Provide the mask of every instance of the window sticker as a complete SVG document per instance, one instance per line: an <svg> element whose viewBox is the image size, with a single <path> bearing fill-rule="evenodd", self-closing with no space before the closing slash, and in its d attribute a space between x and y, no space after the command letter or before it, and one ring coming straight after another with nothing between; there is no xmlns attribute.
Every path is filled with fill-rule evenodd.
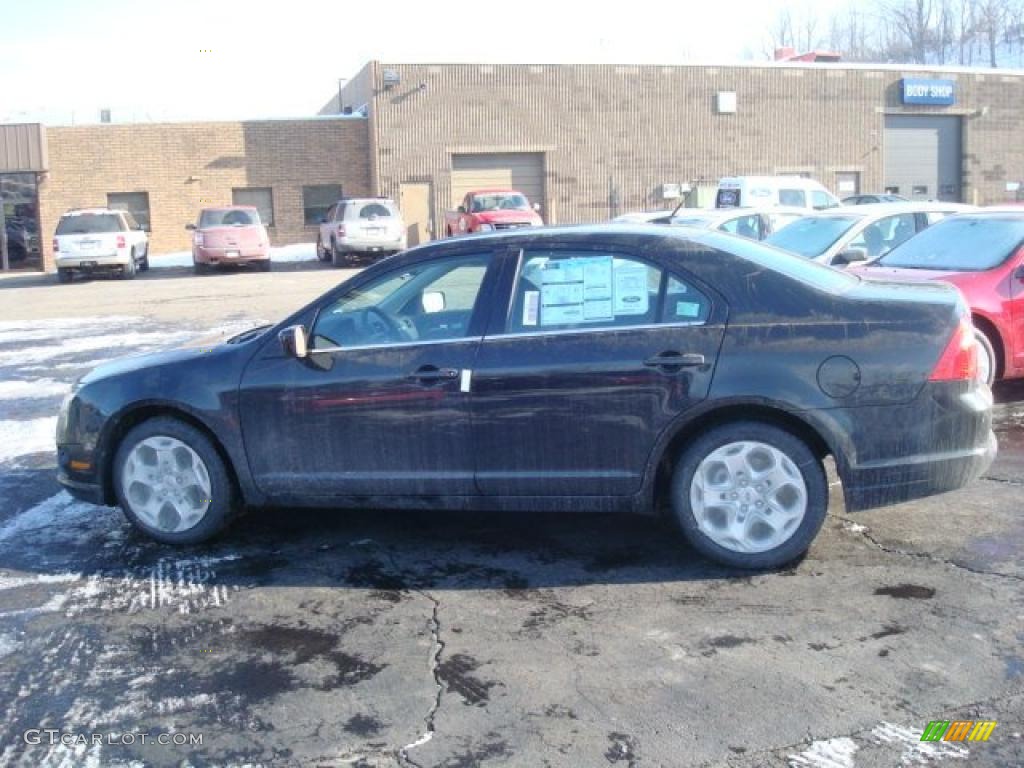
<svg viewBox="0 0 1024 768"><path fill-rule="evenodd" d="M561 325L612 320L612 266L613 260L611 256L573 258L546 262L541 271L540 321L541 326Z"/></svg>
<svg viewBox="0 0 1024 768"><path fill-rule="evenodd" d="M649 300L647 282L647 269L646 265L630 262L620 262L614 269L614 284L613 311L615 316L638 315L647 314L649 307Z"/></svg>
<svg viewBox="0 0 1024 768"><path fill-rule="evenodd" d="M676 311L675 313L677 317L692 318L697 318L700 314L700 304L695 302L677 301L676 304Z"/></svg>
<svg viewBox="0 0 1024 768"><path fill-rule="evenodd" d="M526 291L524 299L523 314L523 318L522 322L523 326L536 326L538 322L540 293L539 291Z"/></svg>

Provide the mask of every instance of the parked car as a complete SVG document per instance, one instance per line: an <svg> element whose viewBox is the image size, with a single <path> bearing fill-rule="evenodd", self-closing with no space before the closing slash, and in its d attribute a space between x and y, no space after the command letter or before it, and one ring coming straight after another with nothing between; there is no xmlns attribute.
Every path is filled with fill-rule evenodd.
<svg viewBox="0 0 1024 768"><path fill-rule="evenodd" d="M821 184L811 179L794 176L745 176L741 177L728 177L720 180L716 196L715 208L779 206L788 206L811 210L823 210L841 205L839 200Z"/></svg>
<svg viewBox="0 0 1024 768"><path fill-rule="evenodd" d="M129 212L106 208L71 209L59 218L53 241L54 256L59 282L70 283L75 273L113 272L125 279L133 279L137 272L149 269L148 252L149 243L147 233Z"/></svg>
<svg viewBox="0 0 1024 768"><path fill-rule="evenodd" d="M263 271L270 271L271 265L269 236L255 207L234 205L205 208L200 211L197 223L186 225L186 229L193 232L192 254L194 270L197 274L206 273L211 267L226 265L251 265Z"/></svg>
<svg viewBox="0 0 1024 768"><path fill-rule="evenodd" d="M642 223L714 229L754 240L762 240L773 232L806 215L807 211L799 208L781 207L754 209L703 209L679 207L670 211L655 212L648 214L625 214L612 220L615 223Z"/></svg>
<svg viewBox="0 0 1024 768"><path fill-rule="evenodd" d="M996 451L991 425L991 391L976 378L977 351L967 308L953 286L876 283L714 231L610 225L530 231L437 241L380 262L344 282L273 327L254 329L216 347L129 358L97 368L80 380L61 408L57 429L59 479L77 498L121 506L131 523L160 542L189 545L222 531L242 505L510 510L655 512L663 501L696 549L721 563L746 568L777 567L805 553L826 517L829 494L823 459L833 455L849 513L962 487L987 468Z"/></svg>
<svg viewBox="0 0 1024 768"><path fill-rule="evenodd" d="M836 267L844 267L852 263L869 261L878 258L932 224L951 214L977 210L970 206L954 203L909 202L844 207L808 215L767 238L767 243L820 263Z"/></svg>
<svg viewBox="0 0 1024 768"><path fill-rule="evenodd" d="M842 199L842 205L857 205L883 203L908 202L908 198L903 197L899 195L886 193L879 194L861 194L847 197Z"/></svg>
<svg viewBox="0 0 1024 768"><path fill-rule="evenodd" d="M865 277L919 281L933 280L952 283L963 293L970 307L981 354L979 365L981 378L991 383L998 379L1024 377L1024 234L1024 211L994 211L986 209L973 213L963 214L944 220L873 262L865 265L858 272Z"/></svg>
<svg viewBox="0 0 1024 768"><path fill-rule="evenodd" d="M390 198L352 198L339 200L321 220L316 248L318 257L322 261L331 261L334 266L347 266L369 257L386 256L407 249L406 228L397 205Z"/></svg>
<svg viewBox="0 0 1024 768"><path fill-rule="evenodd" d="M481 189L468 192L464 197L462 204L454 211L446 211L444 216L446 236L449 236L543 226L543 221L539 215L539 203L531 205L524 193L511 189Z"/></svg>

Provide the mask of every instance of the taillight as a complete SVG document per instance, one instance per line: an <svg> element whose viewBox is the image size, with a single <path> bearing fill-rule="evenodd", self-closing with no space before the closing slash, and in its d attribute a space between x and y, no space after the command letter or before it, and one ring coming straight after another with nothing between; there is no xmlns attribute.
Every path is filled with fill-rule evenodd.
<svg viewBox="0 0 1024 768"><path fill-rule="evenodd" d="M968 380L978 377L978 352L973 325L969 317L963 316L937 363L930 377L930 381L957 381Z"/></svg>
<svg viewBox="0 0 1024 768"><path fill-rule="evenodd" d="M59 242L57 238L55 237L52 242L53 251L56 252L60 251L59 250Z"/></svg>
<svg viewBox="0 0 1024 768"><path fill-rule="evenodd" d="M116 240L117 248L121 249L126 247L126 241L124 235L118 235Z"/></svg>
<svg viewBox="0 0 1024 768"><path fill-rule="evenodd" d="M338 225L337 230L337 235L342 237L346 235L346 230L344 225Z"/></svg>
<svg viewBox="0 0 1024 768"><path fill-rule="evenodd" d="M201 247L204 245L204 236L202 232L197 231L194 236L194 245Z"/></svg>

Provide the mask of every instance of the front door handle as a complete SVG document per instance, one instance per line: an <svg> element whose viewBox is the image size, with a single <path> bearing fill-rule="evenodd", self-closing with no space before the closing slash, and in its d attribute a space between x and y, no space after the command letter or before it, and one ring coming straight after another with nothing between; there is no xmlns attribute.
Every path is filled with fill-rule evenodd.
<svg viewBox="0 0 1024 768"><path fill-rule="evenodd" d="M457 369L447 368L441 368L431 365L423 365L407 377L409 379L419 381L423 383L457 379L459 373Z"/></svg>
<svg viewBox="0 0 1024 768"><path fill-rule="evenodd" d="M674 351L666 351L644 360L644 365L648 367L654 367L669 371L676 371L682 368L689 367L697 367L705 364L705 358L703 354L697 353L681 353Z"/></svg>

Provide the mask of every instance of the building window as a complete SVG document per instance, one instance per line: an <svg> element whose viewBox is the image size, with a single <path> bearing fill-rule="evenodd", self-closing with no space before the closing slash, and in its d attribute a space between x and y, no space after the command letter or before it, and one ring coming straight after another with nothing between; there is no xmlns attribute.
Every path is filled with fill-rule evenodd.
<svg viewBox="0 0 1024 768"><path fill-rule="evenodd" d="M342 185L327 185L303 186L303 197L304 219L305 225L318 225L327 212L342 196Z"/></svg>
<svg viewBox="0 0 1024 768"><path fill-rule="evenodd" d="M150 211L148 193L144 192L134 192L130 193L107 193L107 208L126 211L132 214L135 220L147 231L151 231Z"/></svg>
<svg viewBox="0 0 1024 768"><path fill-rule="evenodd" d="M234 205L251 206L256 208L262 223L266 226L274 227L273 193L271 188L232 188L232 201Z"/></svg>

